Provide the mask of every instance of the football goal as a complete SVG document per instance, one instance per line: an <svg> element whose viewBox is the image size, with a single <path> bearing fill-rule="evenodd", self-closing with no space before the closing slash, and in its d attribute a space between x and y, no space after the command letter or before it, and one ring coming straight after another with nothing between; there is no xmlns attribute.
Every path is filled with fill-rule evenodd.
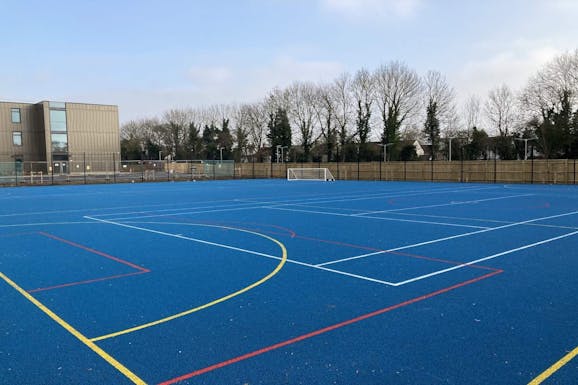
<svg viewBox="0 0 578 385"><path fill-rule="evenodd" d="M287 168L287 180L292 181L300 180L313 181L335 181L335 179L328 168Z"/></svg>

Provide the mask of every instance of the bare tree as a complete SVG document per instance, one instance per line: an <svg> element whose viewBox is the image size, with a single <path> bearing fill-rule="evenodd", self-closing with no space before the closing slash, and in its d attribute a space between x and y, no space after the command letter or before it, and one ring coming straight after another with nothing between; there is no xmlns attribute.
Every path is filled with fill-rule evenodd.
<svg viewBox="0 0 578 385"><path fill-rule="evenodd" d="M295 82L287 90L287 94L289 105L288 114L292 122L292 127L297 127L299 140L302 147L304 160L310 160L310 153L313 143L314 132L316 127L316 111L315 107L316 101L316 88L314 84L306 82Z"/></svg>
<svg viewBox="0 0 578 385"><path fill-rule="evenodd" d="M332 89L331 85L319 85L316 89L315 109L320 130L320 135L324 140L326 154L329 161L333 160L336 153L337 141L338 137L336 117L336 101L332 94Z"/></svg>
<svg viewBox="0 0 578 385"><path fill-rule="evenodd" d="M180 158L185 157L183 143L185 142L188 126L192 120L193 113L191 109L172 109L163 113L163 139L167 150L173 158Z"/></svg>
<svg viewBox="0 0 578 385"><path fill-rule="evenodd" d="M246 125L248 132L248 152L256 153L263 147L267 139L267 126L269 115L264 103L255 103L251 104L242 105L240 109L243 121L243 125Z"/></svg>
<svg viewBox="0 0 578 385"><path fill-rule="evenodd" d="M486 102L484 108L485 115L491 128L496 129L499 135L503 137L509 136L516 121L516 101L512 92L507 85L504 84L490 91Z"/></svg>
<svg viewBox="0 0 578 385"><path fill-rule="evenodd" d="M337 127L339 138L339 147L342 148L353 139L349 132L349 127L351 123L353 109L352 105L353 97L352 93L351 76L347 73L343 73L334 80L330 87L330 93L331 97L334 101L335 109L335 119L337 123Z"/></svg>
<svg viewBox="0 0 578 385"><path fill-rule="evenodd" d="M374 80L369 71L363 68L362 67L355 75L352 82L352 92L355 99L357 111L357 127L356 134L358 137L360 144L365 144L367 141L371 131L371 127L370 123L372 110L372 105L374 101L375 87Z"/></svg>
<svg viewBox="0 0 578 385"><path fill-rule="evenodd" d="M421 81L417 73L409 68L405 64L395 61L388 64L380 66L374 74L376 90L375 95L381 118L383 124L382 143L394 143L399 140L400 130L406 119L417 112L421 104L420 98L422 89Z"/></svg>
<svg viewBox="0 0 578 385"><path fill-rule="evenodd" d="M465 128L468 132L475 127L480 129L481 109L481 103L480 98L476 95L470 95L463 105L463 113L465 124Z"/></svg>
<svg viewBox="0 0 578 385"><path fill-rule="evenodd" d="M537 117L545 118L546 112L552 109L556 112L561 109L564 98L568 97L572 108L576 108L578 103L578 49L571 53L565 53L555 58L538 71L536 75L529 79L528 84L522 92L520 99L525 111L525 118L529 119Z"/></svg>

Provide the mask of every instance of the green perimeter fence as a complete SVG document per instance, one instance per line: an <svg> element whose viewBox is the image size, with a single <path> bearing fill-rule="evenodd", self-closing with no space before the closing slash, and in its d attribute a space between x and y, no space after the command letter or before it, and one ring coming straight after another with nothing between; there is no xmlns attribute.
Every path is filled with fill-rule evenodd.
<svg viewBox="0 0 578 385"><path fill-rule="evenodd" d="M108 159L104 157L81 157L77 160L46 162L8 162L0 163L0 186L108 183L138 183L143 182L239 179L285 178L288 168L304 168L321 167L328 168L337 180L356 180L462 182L499 183L577 184L577 163L576 159L501 161L497 160L455 161L364 162L339 162L269 163L247 162L236 163L229 160L185 160L179 161L157 160L129 161L116 160L113 155Z"/></svg>

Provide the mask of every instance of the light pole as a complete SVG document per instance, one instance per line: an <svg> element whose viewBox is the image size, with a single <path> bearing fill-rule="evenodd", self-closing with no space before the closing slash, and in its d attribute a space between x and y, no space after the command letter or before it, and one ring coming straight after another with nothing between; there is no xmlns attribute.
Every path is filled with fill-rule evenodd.
<svg viewBox="0 0 578 385"><path fill-rule="evenodd" d="M387 158L386 155L387 151L387 147L392 145L395 143L387 143L385 144L379 144L379 146L383 147L384 153L383 162L387 162Z"/></svg>
<svg viewBox="0 0 578 385"><path fill-rule="evenodd" d="M533 137L531 138L514 138L515 140L524 141L525 148L524 159L525 160L527 160L527 153L528 141L535 140L537 139L537 137Z"/></svg>
<svg viewBox="0 0 578 385"><path fill-rule="evenodd" d="M220 163L222 163L223 159L223 151L224 147L219 147L220 155Z"/></svg>
<svg viewBox="0 0 578 385"><path fill-rule="evenodd" d="M449 140L449 160L451 163L452 159L452 139L456 138L454 137L450 137L448 138Z"/></svg>
<svg viewBox="0 0 578 385"><path fill-rule="evenodd" d="M159 160L162 160L162 151L159 151Z"/></svg>
<svg viewBox="0 0 578 385"><path fill-rule="evenodd" d="M289 148L286 146L282 146L280 147L281 153L281 162L284 163L284 149L285 149Z"/></svg>

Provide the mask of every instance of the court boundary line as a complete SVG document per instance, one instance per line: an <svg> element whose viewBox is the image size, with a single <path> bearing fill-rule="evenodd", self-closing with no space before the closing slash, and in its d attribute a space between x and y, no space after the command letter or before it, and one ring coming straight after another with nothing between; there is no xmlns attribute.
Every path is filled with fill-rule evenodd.
<svg viewBox="0 0 578 385"><path fill-rule="evenodd" d="M317 336L338 329L369 319L402 307L434 297L494 276L503 272L503 270L498 270L494 271L472 279L455 284L396 304L335 324L280 342L262 348L194 371L159 383L158 385L171 385L233 364L294 344Z"/></svg>
<svg viewBox="0 0 578 385"><path fill-rule="evenodd" d="M33 296L27 292L3 273L0 270L0 276L5 282L49 317L95 353L116 369L135 384L140 385L147 385L144 381L116 359L85 336Z"/></svg>
<svg viewBox="0 0 578 385"><path fill-rule="evenodd" d="M573 359L578 355L578 346L572 350L565 355L549 367L543 372L527 384L530 385L538 385L543 383L543 382L554 374L565 365Z"/></svg>
<svg viewBox="0 0 578 385"><path fill-rule="evenodd" d="M367 194L360 198L358 194L352 194L339 196L315 197L299 199L285 199L274 201L265 201L254 198L213 201L217 203L224 202L236 202L238 205L231 205L201 206L197 207L139 211L90 215L94 218L108 217L112 217L108 219L114 220L137 219L175 215L179 215L234 210L241 210L245 208L240 206L252 205L256 207L247 207L248 209L257 208L261 208L261 205L300 206L300 203L326 203L356 200L363 200L385 198L428 195L452 192L473 191L495 189L498 187L474 187L454 188L442 188L432 191L411 189L413 190L391 192L391 191ZM119 215L140 214L145 214L150 213L151 215L123 217L113 217ZM153 214L169 211L177 211L182 210L171 214ZM217 208L214 210L205 210L205 209Z"/></svg>
<svg viewBox="0 0 578 385"><path fill-rule="evenodd" d="M466 225L453 223L428 221L412 220L396 218L378 217L371 216L365 215L363 216L351 214L337 213L322 211L311 210L307 210L283 207L274 206L265 206L259 207L264 209L285 211L294 212L298 212L318 214L327 215L339 216L344 217L355 218L372 219L384 221L403 222L424 224L445 226L454 227L470 228L485 229L490 229L491 227L471 225ZM297 204L292 206L298 206Z"/></svg>
<svg viewBox="0 0 578 385"><path fill-rule="evenodd" d="M382 254L386 252L395 251L416 247L447 241L448 240L460 238L483 233L526 224L543 220L578 214L578 210L574 211L550 216L536 218L524 221L511 223L501 226L493 227L476 231L454 235L450 236L422 242L390 249L383 251L365 254L361 255L323 263L316 266L322 266L344 262L351 260L364 258L375 255Z"/></svg>
<svg viewBox="0 0 578 385"><path fill-rule="evenodd" d="M475 264L489 260L494 259L501 256L511 254L523 250L531 248L555 241L561 239L573 236L578 234L578 231L573 232L547 239L529 244L515 248L501 252L465 263L445 269L440 270L420 276L396 283L397 286L401 286L410 283L414 282L451 271L456 270Z"/></svg>
<svg viewBox="0 0 578 385"><path fill-rule="evenodd" d="M391 212L391 214L398 215L408 216L427 217L445 219L449 219L462 220L467 221L467 220L479 222L495 223L504 224L511 224L516 222L502 220L490 219L474 218L470 218L450 216L446 216L426 214L406 213L395 212ZM539 227L553 228L571 230L578 230L578 227L554 225L534 223L523 224L525 225Z"/></svg>
<svg viewBox="0 0 578 385"><path fill-rule="evenodd" d="M509 196L488 198L475 200L465 201L452 201L449 203L437 204L420 206L392 209L376 211L372 211L364 212L356 214L351 214L354 216L365 216L371 214L388 213L402 211L411 210L415 210L427 208L433 208L440 207L461 205L470 204L476 204L476 203L492 201L508 199L530 196L532 196L535 194L521 194L519 195L513 195Z"/></svg>

